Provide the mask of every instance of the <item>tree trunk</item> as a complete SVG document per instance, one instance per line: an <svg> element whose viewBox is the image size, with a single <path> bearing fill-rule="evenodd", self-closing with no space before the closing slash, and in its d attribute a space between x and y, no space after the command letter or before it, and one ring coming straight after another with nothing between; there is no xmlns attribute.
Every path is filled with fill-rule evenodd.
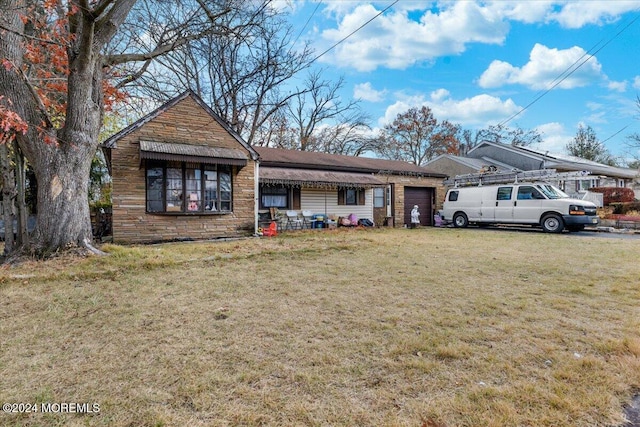
<svg viewBox="0 0 640 427"><path fill-rule="evenodd" d="M13 199L15 191L15 184L13 170L11 167L10 162L9 150L7 144L0 144L0 167L2 178L2 193L3 199L2 203L4 226L5 227L4 234L4 254L8 255L13 251L14 245L14 235L13 222L14 218L13 209Z"/></svg>
<svg viewBox="0 0 640 427"><path fill-rule="evenodd" d="M88 187L91 156L83 154L83 150L77 149L65 150L61 148L52 148L35 170L38 184L37 202L39 207L36 217L36 225L28 251L39 256L46 257L56 251L76 247L85 247L92 250L92 234L88 201Z"/></svg>
<svg viewBox="0 0 640 427"><path fill-rule="evenodd" d="M28 220L28 211L26 205L25 195L26 187L26 177L25 158L17 144L13 142L16 183L16 202L15 202L17 213L17 246L28 244L29 239Z"/></svg>

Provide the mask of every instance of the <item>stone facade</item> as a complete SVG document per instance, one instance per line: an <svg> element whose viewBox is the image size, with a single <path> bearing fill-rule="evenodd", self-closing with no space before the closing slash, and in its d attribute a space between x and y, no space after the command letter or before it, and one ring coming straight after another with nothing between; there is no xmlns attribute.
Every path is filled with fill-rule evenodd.
<svg viewBox="0 0 640 427"><path fill-rule="evenodd" d="M391 175L387 182L394 184L393 215L395 219L394 224L395 227L402 227L405 225L403 220L405 212L405 208L404 204L405 196L404 191L405 187L423 187L433 189L434 193L433 208L433 212L428 214L432 215L442 208L446 190L442 178L413 176Z"/></svg>
<svg viewBox="0 0 640 427"><path fill-rule="evenodd" d="M256 156L247 145L243 144L204 107L195 96L185 96L164 110L138 122L136 126L111 143L111 163L113 186L113 240L117 243L132 243L245 236L254 233L255 209L255 190ZM228 213L173 214L169 213L147 213L146 205L145 161L140 159L140 140L182 144L205 145L220 148L241 150L247 154L247 166L232 166L232 211Z"/></svg>

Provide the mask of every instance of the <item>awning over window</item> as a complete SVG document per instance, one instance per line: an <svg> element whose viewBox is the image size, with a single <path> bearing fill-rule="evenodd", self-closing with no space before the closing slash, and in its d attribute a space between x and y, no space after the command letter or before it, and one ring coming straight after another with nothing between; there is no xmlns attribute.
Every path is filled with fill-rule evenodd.
<svg viewBox="0 0 640 427"><path fill-rule="evenodd" d="M207 146L172 143L147 141L140 141L140 159L178 161L194 163L215 164L219 164L241 166L246 166L248 155L242 151L237 149L222 148Z"/></svg>
<svg viewBox="0 0 640 427"><path fill-rule="evenodd" d="M367 188L372 187L384 186L385 182L371 174L340 172L317 170L296 169L290 168L260 167L259 183L267 185L290 185L304 187L341 187L348 188L363 187Z"/></svg>

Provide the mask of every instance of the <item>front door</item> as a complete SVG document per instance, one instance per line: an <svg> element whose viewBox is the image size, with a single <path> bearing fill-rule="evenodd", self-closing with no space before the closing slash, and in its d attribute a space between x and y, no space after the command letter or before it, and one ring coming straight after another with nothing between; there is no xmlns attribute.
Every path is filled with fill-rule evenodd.
<svg viewBox="0 0 640 427"><path fill-rule="evenodd" d="M515 221L521 223L537 223L540 216L542 201L545 197L534 187L529 185L521 185L518 189L516 199L513 208L513 216Z"/></svg>

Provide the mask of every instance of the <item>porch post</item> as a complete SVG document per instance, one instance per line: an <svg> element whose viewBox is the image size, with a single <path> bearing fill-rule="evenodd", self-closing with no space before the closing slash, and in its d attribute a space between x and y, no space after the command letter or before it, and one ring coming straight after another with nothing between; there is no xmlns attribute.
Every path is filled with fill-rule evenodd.
<svg viewBox="0 0 640 427"><path fill-rule="evenodd" d="M259 164L259 160L255 160L254 179L254 235L257 235L259 226L258 217L259 219Z"/></svg>

